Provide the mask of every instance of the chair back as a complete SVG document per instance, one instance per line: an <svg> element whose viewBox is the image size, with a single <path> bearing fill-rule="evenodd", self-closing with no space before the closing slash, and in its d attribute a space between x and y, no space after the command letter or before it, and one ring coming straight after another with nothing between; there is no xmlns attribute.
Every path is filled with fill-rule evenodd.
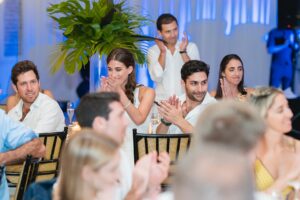
<svg viewBox="0 0 300 200"><path fill-rule="evenodd" d="M186 154L189 149L191 141L191 134L185 134L187 133L179 134L151 134L137 133L137 129L133 129L133 135L134 157L134 162L136 163L138 159L144 155L154 151L161 152L167 152L169 155L171 160L169 174L168 178L163 182L163 187L167 187L171 185L173 175L174 175L177 162L182 159L182 157Z"/></svg>
<svg viewBox="0 0 300 200"><path fill-rule="evenodd" d="M31 178L31 182L46 180L49 180L54 178L58 176L59 170L59 160L63 144L64 144L67 134L67 127L63 132L41 133L40 132L39 136L46 148L46 153L45 155L40 161L33 164L33 173Z"/></svg>
<svg viewBox="0 0 300 200"><path fill-rule="evenodd" d="M45 145L46 149L46 153L42 160L47 160L58 159L60 155L61 150L67 135L68 129L69 128L65 127L63 132L59 132L41 133L40 132L39 137L43 144Z"/></svg>
<svg viewBox="0 0 300 200"><path fill-rule="evenodd" d="M23 163L20 174L18 183L16 185L16 189L13 200L14 199L17 200L21 200L23 199L23 195L25 192L30 183L30 177L32 173L32 162L34 162L38 159L33 159L31 155L28 155Z"/></svg>
<svg viewBox="0 0 300 200"><path fill-rule="evenodd" d="M46 133L40 133L39 136L40 140L42 141L46 148L46 154L44 158L40 161L42 163L40 168L36 169L36 168L41 165L38 163L31 167L33 167L35 171L50 171L51 168L51 173L49 172L45 173L45 174L41 180L48 180L53 178L57 176L58 175L59 163L59 156L67 134L67 126L64 131L60 132ZM7 166L6 169L6 176L8 183L9 187L14 188L16 188L20 180L20 175L23 167L23 163L19 163L21 164L16 164Z"/></svg>

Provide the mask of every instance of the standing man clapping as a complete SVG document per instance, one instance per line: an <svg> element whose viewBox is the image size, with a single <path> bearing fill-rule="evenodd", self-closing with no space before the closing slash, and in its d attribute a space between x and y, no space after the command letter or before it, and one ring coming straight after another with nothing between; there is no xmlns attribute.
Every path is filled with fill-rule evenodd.
<svg viewBox="0 0 300 200"><path fill-rule="evenodd" d="M156 84L156 100L161 100L166 98L172 95L176 95L178 96L183 94L183 90L180 85L181 80L180 75L180 71L183 64L190 60L199 60L199 52L197 47L194 43L190 43L185 33L182 41L178 41L178 23L176 18L170 14L166 13L159 16L156 23L158 32L164 42L156 39L156 45L152 46L149 50L148 55L148 65L151 78Z"/></svg>

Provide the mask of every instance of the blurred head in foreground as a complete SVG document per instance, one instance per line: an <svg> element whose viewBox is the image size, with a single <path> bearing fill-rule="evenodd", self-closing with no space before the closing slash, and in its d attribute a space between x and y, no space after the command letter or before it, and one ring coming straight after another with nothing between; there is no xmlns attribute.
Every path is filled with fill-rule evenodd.
<svg viewBox="0 0 300 200"><path fill-rule="evenodd" d="M68 142L64 148L61 161L61 171L59 183L59 193L60 199L69 200L94 199L96 194L99 197L112 199L116 192L116 187L118 183L119 176L118 167L120 158L118 152L119 146L117 142L102 134L97 133L91 129L83 129Z"/></svg>
<svg viewBox="0 0 300 200"><path fill-rule="evenodd" d="M245 103L235 101L221 101L215 104L209 105L199 118L194 133L193 144L187 157L179 166L177 176L175 182L175 199L188 199L235 200L243 199L248 200L253 199L254 190L251 169L250 155L256 144L262 135L265 129L264 122L254 108Z"/></svg>

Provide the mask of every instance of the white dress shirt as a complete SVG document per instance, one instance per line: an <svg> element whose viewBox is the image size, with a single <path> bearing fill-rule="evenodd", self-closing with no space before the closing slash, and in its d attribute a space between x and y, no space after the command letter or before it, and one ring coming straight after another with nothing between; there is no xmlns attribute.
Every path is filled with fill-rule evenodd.
<svg viewBox="0 0 300 200"><path fill-rule="evenodd" d="M30 110L22 122L28 127L32 129L37 133L54 132L63 131L65 126L65 120L64 115L62 111L57 102L43 93L39 93L38 97L30 107ZM8 115L16 121L20 120L22 116L22 112L23 102L21 99L16 106L11 110L9 111Z"/></svg>
<svg viewBox="0 0 300 200"><path fill-rule="evenodd" d="M156 90L155 88L156 96L156 100L158 101L166 99L174 94L178 96L183 95L184 91L181 86L181 69L184 63L181 54L179 53L180 49L179 48L180 43L178 40L175 46L175 50L173 56L169 49L166 49L166 55L165 68L163 69L158 60L160 53L160 49L156 44L149 49L147 57L148 57L148 65L149 71L151 78L156 84ZM187 53L191 60L200 60L199 53L197 46L193 43L189 43L187 47Z"/></svg>

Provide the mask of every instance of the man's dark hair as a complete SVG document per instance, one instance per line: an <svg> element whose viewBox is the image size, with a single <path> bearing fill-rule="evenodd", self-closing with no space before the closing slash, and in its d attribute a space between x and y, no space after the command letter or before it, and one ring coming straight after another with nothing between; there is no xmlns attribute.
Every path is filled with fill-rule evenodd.
<svg viewBox="0 0 300 200"><path fill-rule="evenodd" d="M176 17L169 13L163 13L165 14L161 14L158 18L156 22L157 30L162 31L162 24L169 24L173 22L174 20L178 26L178 23Z"/></svg>
<svg viewBox="0 0 300 200"><path fill-rule="evenodd" d="M92 124L95 118L98 116L105 118L107 121L109 118L109 113L111 112L111 108L109 106L111 103L116 102L120 102L120 99L119 94L112 92L101 92L97 93L92 93L84 95L75 111L76 117L80 126L83 127L92 127Z"/></svg>
<svg viewBox="0 0 300 200"><path fill-rule="evenodd" d="M205 72L208 78L209 74L209 65L204 62L197 60L191 60L187 62L182 66L181 73L181 79L185 82L188 77L194 73L199 72Z"/></svg>
<svg viewBox="0 0 300 200"><path fill-rule="evenodd" d="M11 74L11 80L15 86L16 84L17 86L18 77L19 75L32 70L36 76L37 80L39 80L39 74L36 66L33 62L28 60L24 60L17 63L13 66Z"/></svg>

